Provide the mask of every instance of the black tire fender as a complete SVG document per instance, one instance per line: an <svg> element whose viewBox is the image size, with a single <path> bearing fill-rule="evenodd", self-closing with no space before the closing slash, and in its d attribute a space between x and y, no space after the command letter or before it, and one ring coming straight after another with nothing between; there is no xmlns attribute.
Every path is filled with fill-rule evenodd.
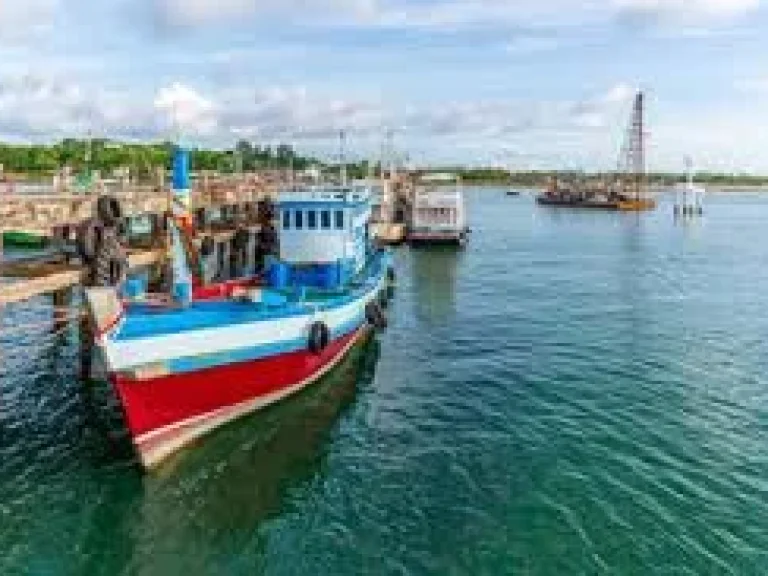
<svg viewBox="0 0 768 576"><path fill-rule="evenodd" d="M387 319L380 305L375 301L370 301L365 307L365 318L368 323L375 328L381 330L387 327Z"/></svg>
<svg viewBox="0 0 768 576"><path fill-rule="evenodd" d="M102 240L98 246L95 257L91 265L91 278L93 285L102 287L115 286L121 283L124 279L127 269L127 258L116 234L108 232L104 234Z"/></svg>
<svg viewBox="0 0 768 576"><path fill-rule="evenodd" d="M105 227L113 227L117 225L123 216L121 207L119 201L113 196L106 195L98 197L96 204L96 213L97 219L101 221Z"/></svg>
<svg viewBox="0 0 768 576"><path fill-rule="evenodd" d="M258 204L258 213L259 217L266 220L270 220L274 217L275 213L275 206L273 202L269 199L263 199Z"/></svg>
<svg viewBox="0 0 768 576"><path fill-rule="evenodd" d="M207 213L205 208L198 208L195 213L196 221L196 226L201 229L206 227L208 224L208 220Z"/></svg>
<svg viewBox="0 0 768 576"><path fill-rule="evenodd" d="M76 246L79 257L87 264L91 264L95 259L103 237L103 228L100 223L91 218L80 223L76 232Z"/></svg>
<svg viewBox="0 0 768 576"><path fill-rule="evenodd" d="M330 342L330 331L327 325L322 322L318 321L311 324L309 329L308 344L309 351L314 354L320 354L327 347Z"/></svg>
<svg viewBox="0 0 768 576"><path fill-rule="evenodd" d="M215 240L211 236L207 236L202 239L200 249L200 254L204 257L210 256L214 253L216 246Z"/></svg>
<svg viewBox="0 0 768 576"><path fill-rule="evenodd" d="M233 237L233 245L235 249L239 251L243 251L247 248L250 238L250 233L246 229L242 228L238 228Z"/></svg>

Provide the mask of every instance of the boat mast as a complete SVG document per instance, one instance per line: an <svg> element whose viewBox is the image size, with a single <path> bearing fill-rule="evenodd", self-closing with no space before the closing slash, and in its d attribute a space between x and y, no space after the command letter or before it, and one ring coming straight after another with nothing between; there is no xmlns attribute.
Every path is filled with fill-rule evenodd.
<svg viewBox="0 0 768 576"><path fill-rule="evenodd" d="M175 142L172 152L171 205L171 217L168 228L170 239L171 273L172 279L171 297L178 305L186 306L192 302L192 269L191 265L195 255L192 245L193 224L191 207L190 164L190 150L181 144L181 128L177 119L175 101L172 110L172 135Z"/></svg>
<svg viewBox="0 0 768 576"><path fill-rule="evenodd" d="M345 155L345 141L346 135L344 130L340 130L340 146L339 153L340 163L340 167L341 185L346 188L347 185L347 169Z"/></svg>

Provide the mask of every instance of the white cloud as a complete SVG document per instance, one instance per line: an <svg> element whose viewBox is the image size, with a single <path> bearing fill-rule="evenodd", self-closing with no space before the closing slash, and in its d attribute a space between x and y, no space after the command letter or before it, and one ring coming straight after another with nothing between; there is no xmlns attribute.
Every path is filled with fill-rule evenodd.
<svg viewBox="0 0 768 576"><path fill-rule="evenodd" d="M192 133L206 135L212 134L217 129L217 112L214 103L193 89L180 83L173 83L172 85L159 89L153 104L154 109L163 115L174 130L179 130L185 133Z"/></svg>
<svg viewBox="0 0 768 576"><path fill-rule="evenodd" d="M512 135L533 132L583 132L610 126L611 120L623 106L622 98L630 95L630 88L622 83L601 95L583 102L460 101L414 107L387 105L375 100L315 96L303 87L272 87L256 91L240 88L205 94L190 86L176 82L159 89L153 97L143 99L118 91L97 90L77 84L43 76L24 75L0 78L0 134L17 138L82 134L89 129L97 134L118 137L128 135L167 136L175 128L188 138L224 144L237 137L294 140L330 140L343 128L354 137L380 136L386 127L401 128L414 137L480 140L500 135Z"/></svg>
<svg viewBox="0 0 768 576"><path fill-rule="evenodd" d="M53 23L57 10L60 6L60 0L0 0L0 41L7 42L14 42L28 39L31 35L37 35L49 30Z"/></svg>
<svg viewBox="0 0 768 576"><path fill-rule="evenodd" d="M634 88L621 82L588 99L541 101L490 100L462 101L405 106L368 99L324 97L302 87L274 87L257 90L234 88L206 93L183 83L171 83L152 94L137 94L118 90L110 91L42 75L0 76L0 138L18 140L50 140L69 136L82 137L89 131L96 136L146 140L172 137L169 119L174 116L186 140L198 145L228 146L239 137L262 142L295 142L302 147L333 153L340 129L349 131L351 147L361 153L375 154L386 128L396 128L401 148L432 161L485 163L501 149L517 151L514 161L517 168L535 167L608 168L614 166L628 120ZM701 169L746 165L765 167L766 137L753 119L768 114L761 102L753 102L742 110L692 110L682 114L675 108L656 109L663 104L650 101L654 120L650 128L650 162L653 169L677 169L683 154L694 154Z"/></svg>
<svg viewBox="0 0 768 576"><path fill-rule="evenodd" d="M179 26L201 26L225 21L232 22L254 19L280 18L291 23L328 24L401 28L450 29L483 26L512 26L535 27L544 22L549 26L606 24L616 21L640 25L656 24L717 25L755 10L761 6L760 0L584 0L577 2L568 0L428 0L152 0L164 23Z"/></svg>
<svg viewBox="0 0 768 576"><path fill-rule="evenodd" d="M153 0L155 15L166 25L181 27L203 26L223 22L235 22L247 20L273 18L287 18L293 21L297 19L328 22L340 19L361 22L376 20L381 12L377 0L187 0Z"/></svg>
<svg viewBox="0 0 768 576"><path fill-rule="evenodd" d="M616 84L608 90L601 100L607 104L622 104L627 102L636 94L637 90L629 84L624 82Z"/></svg>
<svg viewBox="0 0 768 576"><path fill-rule="evenodd" d="M219 21L234 21L254 14L258 6L258 0L157 0L155 8L158 17L166 24L177 26L189 26L210 24Z"/></svg>
<svg viewBox="0 0 768 576"><path fill-rule="evenodd" d="M757 77L737 81L735 84L736 89L742 92L747 93L761 95L768 93L768 77Z"/></svg>
<svg viewBox="0 0 768 576"><path fill-rule="evenodd" d="M563 42L555 37L533 36L520 36L507 43L504 49L509 53L515 55L528 55L554 51L563 46Z"/></svg>
<svg viewBox="0 0 768 576"><path fill-rule="evenodd" d="M621 12L647 16L660 19L670 18L684 22L693 22L705 20L717 20L741 16L760 7L760 0L614 0L615 7Z"/></svg>

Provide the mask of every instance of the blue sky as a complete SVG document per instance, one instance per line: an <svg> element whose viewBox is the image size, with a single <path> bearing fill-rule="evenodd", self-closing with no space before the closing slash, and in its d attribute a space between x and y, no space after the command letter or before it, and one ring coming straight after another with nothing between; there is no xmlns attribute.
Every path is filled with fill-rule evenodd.
<svg viewBox="0 0 768 576"><path fill-rule="evenodd" d="M168 137L175 126L189 142L222 147L241 137L265 143L290 140L306 150L329 155L335 150L334 135L344 128L353 154L370 156L380 149L386 130L394 130L397 149L414 163L499 164L519 169L560 167L594 169L614 167L634 92L640 87L647 92L651 168L680 170L684 154L691 154L700 169L768 172L768 139L762 126L768 119L768 6L761 0L21 0L0 0L0 138L13 141L38 141L85 134L136 139Z"/></svg>

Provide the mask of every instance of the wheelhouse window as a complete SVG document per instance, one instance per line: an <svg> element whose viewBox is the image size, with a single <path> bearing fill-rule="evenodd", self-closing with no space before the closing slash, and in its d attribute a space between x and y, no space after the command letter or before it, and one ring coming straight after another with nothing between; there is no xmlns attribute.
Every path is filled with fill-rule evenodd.
<svg viewBox="0 0 768 576"><path fill-rule="evenodd" d="M321 229L331 229L331 214L329 210L322 210L321 213Z"/></svg>
<svg viewBox="0 0 768 576"><path fill-rule="evenodd" d="M307 213L308 228L311 229L316 229L317 227L317 215L316 211L310 209Z"/></svg>
<svg viewBox="0 0 768 576"><path fill-rule="evenodd" d="M340 230L344 228L344 214L343 210L336 210L335 213L335 228Z"/></svg>
<svg viewBox="0 0 768 576"><path fill-rule="evenodd" d="M291 211L289 210L284 210L283 213L283 229L287 230L291 228Z"/></svg>
<svg viewBox="0 0 768 576"><path fill-rule="evenodd" d="M302 210L297 210L295 213L295 228L300 231L303 227L304 214Z"/></svg>

